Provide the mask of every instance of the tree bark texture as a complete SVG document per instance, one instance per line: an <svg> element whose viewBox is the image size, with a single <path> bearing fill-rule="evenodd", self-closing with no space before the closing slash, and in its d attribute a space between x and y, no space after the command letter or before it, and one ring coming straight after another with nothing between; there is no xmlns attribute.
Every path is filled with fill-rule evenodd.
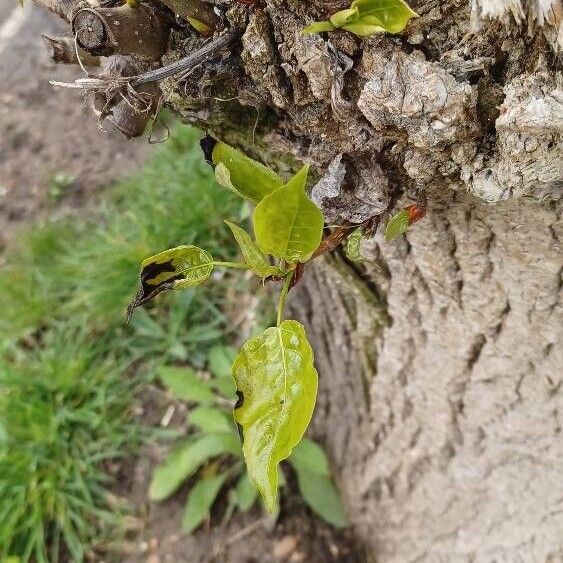
<svg viewBox="0 0 563 563"><path fill-rule="evenodd" d="M292 293L291 308L308 325L320 371L320 395L313 430L327 442L350 518L372 560L382 563L439 562L563 562L563 482L562 265L563 94L561 87L562 8L559 0L456 0L411 2L420 16L401 34L360 39L346 32L307 36L299 30L350 4L343 0L272 0L238 2L214 0L222 27L239 29L241 38L187 73L160 81L163 101L186 120L285 173L295 169L295 159L311 163L318 180L312 193L331 225L362 222L379 216L380 230L361 243L365 264L352 265L338 252L307 267L304 279ZM392 209L414 201L427 206L427 215L403 238L386 245L381 230ZM175 19L161 64L171 64L202 46L206 40ZM155 0L160 15L167 9Z"/></svg>
<svg viewBox="0 0 563 563"><path fill-rule="evenodd" d="M563 435L561 257L561 206L514 200L489 205L463 193L443 192L429 195L428 216L402 240L385 246L380 235L364 243L364 253L377 259L379 264L367 265L360 276L342 261L329 260L312 268L291 304L307 325L319 365L321 396L315 416L315 431L328 445L352 519L375 562L558 562L563 560Z"/></svg>

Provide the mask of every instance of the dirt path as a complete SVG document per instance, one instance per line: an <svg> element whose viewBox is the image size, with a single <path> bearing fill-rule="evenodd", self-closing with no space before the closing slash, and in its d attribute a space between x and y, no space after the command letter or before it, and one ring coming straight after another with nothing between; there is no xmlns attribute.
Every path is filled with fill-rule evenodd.
<svg viewBox="0 0 563 563"><path fill-rule="evenodd" d="M70 206L84 205L87 198L100 188L135 169L144 158L148 149L146 141L125 142L118 134L105 134L99 131L95 118L80 100L80 93L53 87L47 82L51 78L66 81L78 76L82 71L76 67L57 67L49 62L41 37L42 33L58 35L67 31L68 27L26 0L23 10L15 0L1 0L0 5L0 249L13 237L14 229L64 198L63 211Z"/></svg>

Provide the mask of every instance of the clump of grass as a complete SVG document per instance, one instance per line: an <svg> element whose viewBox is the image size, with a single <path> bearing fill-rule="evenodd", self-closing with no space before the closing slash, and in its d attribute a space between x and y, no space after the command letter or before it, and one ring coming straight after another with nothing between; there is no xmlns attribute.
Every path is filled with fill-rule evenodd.
<svg viewBox="0 0 563 563"><path fill-rule="evenodd" d="M18 554L24 562L31 558L39 563L60 561L62 551L74 561L82 561L87 546L113 531L119 511L107 489L108 477L102 468L102 462L125 456L139 441L139 429L133 420L132 398L135 394L136 378L121 377L127 364L108 353L108 344L102 341L91 342L83 330L69 325L59 327L45 334L43 345L16 360L0 362L0 418L3 428L3 436L0 441L0 561L12 554Z"/></svg>
<svg viewBox="0 0 563 563"><path fill-rule="evenodd" d="M207 348L226 339L225 320L221 311L226 287L221 281L198 289L198 293L184 292L161 297L155 308L137 312L130 326L124 324L126 305L135 293L140 261L146 257L178 244L201 244L226 260L236 255L235 246L220 218L239 214L241 204L214 184L212 170L201 161L197 131L181 126L140 173L109 191L89 215L49 222L21 236L18 246L12 249L0 274L0 483L0 561L9 556L19 556L21 561L82 561L86 552L105 538L107 532L119 529L123 511L112 503L111 479L104 469L104 462L134 452L140 430L132 416L138 384L147 378L153 365L179 361L203 365Z"/></svg>
<svg viewBox="0 0 563 563"><path fill-rule="evenodd" d="M133 296L140 263L146 257L178 244L202 244L218 255L231 258L236 251L221 218L238 214L241 205L235 198L214 184L212 171L203 161L197 142L199 135L194 129L180 127L148 165L130 179L118 185L93 214L82 219L50 223L24 237L0 275L0 309L4 313L0 319L0 339L13 341L69 316L78 316L91 327L102 327L105 331L109 325L121 324L127 304Z"/></svg>

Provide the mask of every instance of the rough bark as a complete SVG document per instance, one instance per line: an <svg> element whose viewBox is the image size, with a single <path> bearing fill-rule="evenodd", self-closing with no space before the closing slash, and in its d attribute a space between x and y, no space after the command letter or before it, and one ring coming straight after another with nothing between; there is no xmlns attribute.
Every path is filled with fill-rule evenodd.
<svg viewBox="0 0 563 563"><path fill-rule="evenodd" d="M488 205L462 193L443 192L430 195L428 216L403 240L386 246L379 236L364 243L363 253L376 257L381 265L368 265L359 280L346 263L330 261L315 266L292 306L309 327L321 375L322 396L315 417L315 431L328 443L353 521L375 560L382 562L555 562L563 559L563 514L562 363L561 240L563 229L560 204L543 206L524 200Z"/></svg>
<svg viewBox="0 0 563 563"><path fill-rule="evenodd" d="M400 35L360 39L343 32L304 37L299 30L348 3L340 0L269 0L237 3L215 0L223 27L238 28L241 38L186 74L161 81L162 100L187 120L286 173L296 167L293 158L311 163L320 179L312 193L332 224L387 217L393 207L414 200L428 207L427 216L403 239L385 245L380 231L362 243L365 265L353 267L337 254L309 267L292 301L295 313L305 320L312 337L321 374L321 391L314 429L328 443L351 520L371 557L380 562L542 562L563 560L563 440L561 434L562 386L561 219L563 100L560 83L561 7L559 1L474 0L471 6L457 0L412 2L420 16ZM205 40L177 21L173 26L163 64L172 63L201 47Z"/></svg>

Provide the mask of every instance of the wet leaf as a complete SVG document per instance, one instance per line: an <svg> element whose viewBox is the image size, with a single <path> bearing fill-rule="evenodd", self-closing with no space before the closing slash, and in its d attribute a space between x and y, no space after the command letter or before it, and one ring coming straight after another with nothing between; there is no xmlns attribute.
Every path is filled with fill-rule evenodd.
<svg viewBox="0 0 563 563"><path fill-rule="evenodd" d="M130 311L147 302L163 291L170 290L184 289L201 284L208 279L213 269L213 258L208 252L195 246L180 246L162 252L143 261L140 276L140 288L134 300L130 306Z"/></svg>
<svg viewBox="0 0 563 563"><path fill-rule="evenodd" d="M235 420L242 430L243 440L243 451L250 477L262 495L268 512L272 512L277 508L278 466L281 461L289 457L293 449L300 441L311 419L316 399L318 380L318 375L313 364L313 353L302 325L296 321L286 320L278 327L272 327L244 344L233 365L233 374L237 387L238 401L234 412Z"/></svg>
<svg viewBox="0 0 563 563"><path fill-rule="evenodd" d="M339 28L344 26L347 24L357 22L359 18L359 12L357 8L352 5L352 8L345 9L337 12L330 17L330 22L335 28Z"/></svg>
<svg viewBox="0 0 563 563"><path fill-rule="evenodd" d="M224 454L240 455L240 443L234 434L226 433L224 434L208 434L196 440L189 440L170 454L166 460L155 469L149 489L149 499L155 501L164 500L174 493L183 482L194 474L202 464L211 458Z"/></svg>
<svg viewBox="0 0 563 563"><path fill-rule="evenodd" d="M265 254L260 249L246 231L230 221L224 221L229 227L242 252L245 264L251 268L251 271L261 278L266 278L270 276L282 276L283 273L281 269L270 264Z"/></svg>
<svg viewBox="0 0 563 563"><path fill-rule="evenodd" d="M210 386L200 379L196 373L191 368L185 367L163 366L158 369L159 377L161 381L171 392L175 398L186 401L191 401L201 403L210 403L214 402L215 398Z"/></svg>
<svg viewBox="0 0 563 563"><path fill-rule="evenodd" d="M258 203L266 196L283 186L283 181L275 172L225 143L217 141L212 152L212 159L216 166L215 173L217 182L222 186L233 191L238 195L248 199L254 203Z"/></svg>
<svg viewBox="0 0 563 563"><path fill-rule="evenodd" d="M263 199L256 208L253 216L254 230L258 245L263 252L283 259L290 263L308 261L321 242L324 220L321 212L305 193L305 189L309 167L305 166L284 186Z"/></svg>
<svg viewBox="0 0 563 563"><path fill-rule="evenodd" d="M200 406L190 411L187 418L189 423L206 433L226 433L233 432L234 426L230 417L225 412L215 408L204 406Z"/></svg>
<svg viewBox="0 0 563 563"><path fill-rule="evenodd" d="M182 522L182 528L184 532L190 533L196 529L209 515L211 508L217 497L226 479L227 475L218 475L200 479L191 490L188 496Z"/></svg>

